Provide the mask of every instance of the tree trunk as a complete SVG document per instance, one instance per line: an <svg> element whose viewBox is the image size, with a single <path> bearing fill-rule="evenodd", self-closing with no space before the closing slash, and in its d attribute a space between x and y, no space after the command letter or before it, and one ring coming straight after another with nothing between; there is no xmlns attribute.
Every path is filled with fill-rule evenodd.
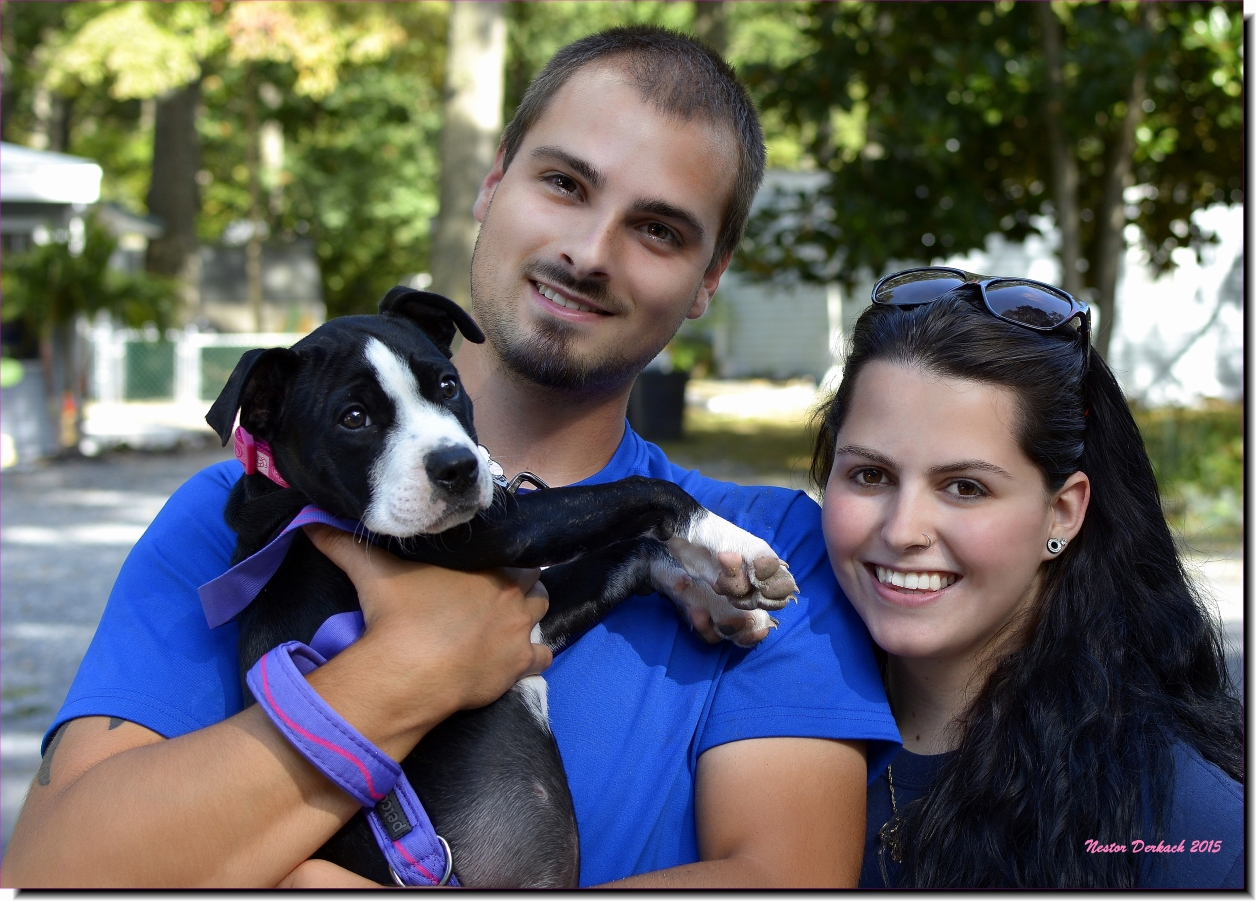
<svg viewBox="0 0 1256 901"><path fill-rule="evenodd" d="M16 46L15 29L7 12L12 6L2 7L5 11L0 29L0 50L3 54L3 62L0 68L0 141L12 142L11 130L12 115L17 103L18 93L13 70L20 62Z"/></svg>
<svg viewBox="0 0 1256 901"><path fill-rule="evenodd" d="M145 266L149 272L175 277L185 277L191 267L190 258L198 254L197 221L200 210L200 199L196 176L200 163L200 147L195 122L200 99L200 86L198 81L158 98L154 126L152 174L147 200L149 212L163 221L164 235L151 241L147 248ZM195 292L197 285L187 285L190 291Z"/></svg>
<svg viewBox="0 0 1256 901"><path fill-rule="evenodd" d="M1135 133L1144 116L1142 105L1146 97L1146 63L1140 60L1127 100L1127 113L1106 155L1106 176L1103 202L1096 218L1096 253L1094 282L1099 313L1099 327L1092 338L1096 349L1106 360L1116 323L1115 291L1126 249L1124 230L1126 223L1124 191L1131 177Z"/></svg>
<svg viewBox="0 0 1256 901"><path fill-rule="evenodd" d="M41 84L36 87L33 100L33 111L35 115L35 126L30 142L34 148L61 153L67 152L69 146L72 99L53 93Z"/></svg>
<svg viewBox="0 0 1256 901"><path fill-rule="evenodd" d="M263 333L262 246L262 223L260 193L260 167L259 156L260 134L257 112L257 89L254 65L249 61L245 88L246 130L246 163L248 171L250 199L250 232L246 247L247 303L252 314L254 331Z"/></svg>
<svg viewBox="0 0 1256 901"><path fill-rule="evenodd" d="M1046 109L1046 126L1051 163L1056 224L1060 234L1061 287L1075 297L1081 297L1082 281L1078 265L1080 259L1079 178L1077 162L1062 126L1065 99L1060 24L1049 2L1039 2L1036 6L1043 41L1048 87L1048 103Z"/></svg>
<svg viewBox="0 0 1256 901"><path fill-rule="evenodd" d="M76 448L81 434L83 384L85 380L80 358L75 320L48 325L40 340L40 356L44 379L46 404L54 440L59 454Z"/></svg>
<svg viewBox="0 0 1256 901"><path fill-rule="evenodd" d="M698 0L694 4L694 33L697 38L723 57L727 52L727 37L726 10L723 0Z"/></svg>
<svg viewBox="0 0 1256 901"><path fill-rule="evenodd" d="M450 4L449 39L445 81L444 124L441 143L440 211L432 230L430 258L433 291L450 297L465 308L470 309L470 264L479 227L472 212L480 184L492 165L500 136L504 83L505 45L505 4L490 2L458 2Z"/></svg>

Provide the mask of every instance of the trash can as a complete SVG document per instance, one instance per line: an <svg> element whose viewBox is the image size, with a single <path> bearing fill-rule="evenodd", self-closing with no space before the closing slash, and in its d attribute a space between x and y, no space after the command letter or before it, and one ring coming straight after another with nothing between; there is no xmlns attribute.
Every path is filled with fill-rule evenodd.
<svg viewBox="0 0 1256 901"><path fill-rule="evenodd" d="M647 369L639 374L630 393L627 416L632 428L642 437L650 441L673 441L682 438L685 401L685 389L689 376L689 372L675 371L666 372Z"/></svg>
<svg viewBox="0 0 1256 901"><path fill-rule="evenodd" d="M54 425L49 413L41 363L37 360L16 360L6 359L3 366L3 383L0 388L0 453L4 469L14 465L24 467L40 459L55 456L60 450Z"/></svg>

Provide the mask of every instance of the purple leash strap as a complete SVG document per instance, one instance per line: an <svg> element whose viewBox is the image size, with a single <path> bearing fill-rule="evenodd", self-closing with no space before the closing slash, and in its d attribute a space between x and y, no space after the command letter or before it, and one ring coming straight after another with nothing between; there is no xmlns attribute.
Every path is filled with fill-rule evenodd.
<svg viewBox="0 0 1256 901"><path fill-rule="evenodd" d="M198 592L209 627L215 628L235 618L256 596L279 568L299 528L308 524L323 523L353 534L363 534L367 531L359 522L334 515L314 505L308 505L302 509L277 537L265 546L221 575L201 586Z"/></svg>
<svg viewBox="0 0 1256 901"><path fill-rule="evenodd" d="M266 653L249 671L246 678L254 697L287 740L316 768L366 809L368 823L387 861L395 881L402 886L431 885L458 885L448 844L437 833L400 766L371 743L327 704L303 677L327 661L321 653L299 642L289 641ZM352 612L331 618L339 621L329 629L326 623L315 637L333 645L351 634L356 623L341 618L361 616Z"/></svg>

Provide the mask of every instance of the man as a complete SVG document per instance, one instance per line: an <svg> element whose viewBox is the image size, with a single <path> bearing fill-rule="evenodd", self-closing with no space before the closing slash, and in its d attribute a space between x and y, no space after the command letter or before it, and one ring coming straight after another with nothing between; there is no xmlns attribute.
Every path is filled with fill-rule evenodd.
<svg viewBox="0 0 1256 901"><path fill-rule="evenodd" d="M550 715L572 786L582 845L582 884L677 886L855 885L861 857L869 751L877 773L898 740L863 627L837 588L825 555L816 505L800 493L724 485L678 469L624 426L631 381L685 320L703 314L737 244L763 168L763 142L752 106L726 64L687 38L640 27L595 35L562 49L533 83L508 129L474 208L482 226L472 269L473 312L489 338L485 346L463 345L456 362L475 406L478 434L508 473L529 469L551 484L610 481L633 473L673 479L710 508L766 539L790 565L801 587L799 604L782 611L780 628L751 651L704 643L661 597L632 599L562 654L548 672ZM216 514L240 469L233 463L211 468L181 488L128 560L70 696L50 731L44 766L23 812L5 865L8 884L265 885L354 880L316 861L300 866L354 811L354 802L312 770L255 707L239 712L233 627L206 629L194 588L225 569L234 539ZM323 698L389 755L400 760L431 726L456 709L483 704L550 660L525 637L545 608L534 574L458 574L362 552L344 534L325 529L311 536L354 579L368 624L363 638L308 677Z"/></svg>

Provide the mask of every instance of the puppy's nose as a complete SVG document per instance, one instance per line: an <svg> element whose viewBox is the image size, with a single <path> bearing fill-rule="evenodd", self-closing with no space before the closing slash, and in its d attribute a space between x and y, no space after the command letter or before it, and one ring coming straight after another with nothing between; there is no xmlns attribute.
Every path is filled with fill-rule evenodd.
<svg viewBox="0 0 1256 901"><path fill-rule="evenodd" d="M425 459L425 468L429 478L434 485L451 494L460 494L472 487L479 464L476 454L466 447L450 446L432 451Z"/></svg>

